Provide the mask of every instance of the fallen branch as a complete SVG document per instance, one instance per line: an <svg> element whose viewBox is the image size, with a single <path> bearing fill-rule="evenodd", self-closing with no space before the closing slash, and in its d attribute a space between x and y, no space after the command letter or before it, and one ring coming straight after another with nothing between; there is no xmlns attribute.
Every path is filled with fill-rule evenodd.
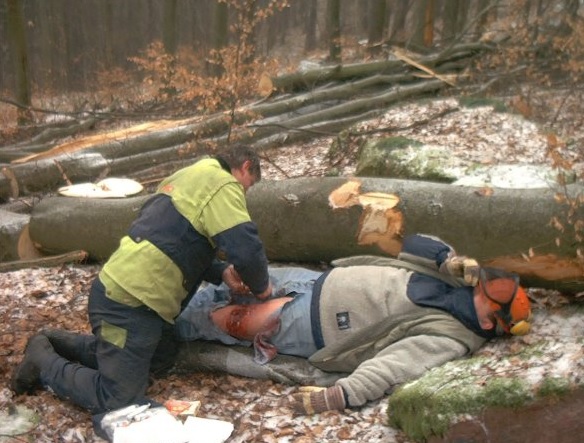
<svg viewBox="0 0 584 443"><path fill-rule="evenodd" d="M0 272L9 272L21 269L36 267L51 267L67 263L79 263L85 261L88 257L88 253L82 250L78 250L57 255L38 258L25 260L20 260L8 262L0 263Z"/></svg>

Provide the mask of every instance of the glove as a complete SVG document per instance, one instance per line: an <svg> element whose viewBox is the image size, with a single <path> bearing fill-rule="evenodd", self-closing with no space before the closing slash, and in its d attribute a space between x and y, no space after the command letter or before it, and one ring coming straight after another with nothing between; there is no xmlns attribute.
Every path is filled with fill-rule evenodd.
<svg viewBox="0 0 584 443"><path fill-rule="evenodd" d="M299 388L299 392L292 395L292 399L289 404L297 415L310 415L319 413L330 410L337 410L341 411L345 409L346 403L343 389L339 386L335 385L327 388L311 386L303 387Z"/></svg>
<svg viewBox="0 0 584 443"><path fill-rule="evenodd" d="M445 272L455 277L463 278L465 283L470 286L476 286L479 279L479 270L480 268L478 262L474 259L463 256L454 256L449 258L442 264L441 269L445 269Z"/></svg>

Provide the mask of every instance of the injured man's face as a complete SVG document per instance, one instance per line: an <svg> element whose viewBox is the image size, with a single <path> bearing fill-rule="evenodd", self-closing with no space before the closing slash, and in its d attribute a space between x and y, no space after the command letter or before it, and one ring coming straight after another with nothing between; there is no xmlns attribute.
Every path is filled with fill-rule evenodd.
<svg viewBox="0 0 584 443"><path fill-rule="evenodd" d="M262 303L245 305L228 305L214 310L210 315L214 324L224 332L232 336L241 340L253 341L254 337L259 333L271 328L273 322L278 320L281 309L283 305L292 300L292 297L279 297L281 298L272 299Z"/></svg>

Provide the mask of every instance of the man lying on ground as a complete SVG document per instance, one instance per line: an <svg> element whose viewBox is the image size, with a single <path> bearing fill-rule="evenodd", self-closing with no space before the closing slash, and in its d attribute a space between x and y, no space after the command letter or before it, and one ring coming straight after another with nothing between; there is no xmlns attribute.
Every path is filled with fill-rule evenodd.
<svg viewBox="0 0 584 443"><path fill-rule="evenodd" d="M387 259L370 257L346 259L330 271L320 272L302 268L270 268L270 276L274 290L270 300L260 302L233 294L226 285L217 286L211 285L196 294L175 323L179 340L214 340L230 345L254 345L256 360L259 364L268 362L279 353L307 358L310 363L325 371L348 373L326 389L303 389L292 397L292 407L299 413L310 414L359 406L387 394L397 385L419 377L429 369L474 352L489 339L505 335L523 335L529 331L531 316L529 300L516 275L492 268L480 268L475 260L456 254L452 247L437 238L423 235L415 235L405 238L399 258L415 263L414 270L388 266Z"/></svg>

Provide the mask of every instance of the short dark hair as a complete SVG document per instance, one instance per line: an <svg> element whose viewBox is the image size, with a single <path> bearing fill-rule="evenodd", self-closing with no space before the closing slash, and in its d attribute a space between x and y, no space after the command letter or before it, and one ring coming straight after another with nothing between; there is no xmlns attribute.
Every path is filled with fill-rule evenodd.
<svg viewBox="0 0 584 443"><path fill-rule="evenodd" d="M242 167L244 162L249 160L251 164L249 171L255 177L257 182L261 180L261 170L260 159L257 153L250 147L246 145L233 145L220 151L216 156L221 159L232 169L237 169Z"/></svg>

